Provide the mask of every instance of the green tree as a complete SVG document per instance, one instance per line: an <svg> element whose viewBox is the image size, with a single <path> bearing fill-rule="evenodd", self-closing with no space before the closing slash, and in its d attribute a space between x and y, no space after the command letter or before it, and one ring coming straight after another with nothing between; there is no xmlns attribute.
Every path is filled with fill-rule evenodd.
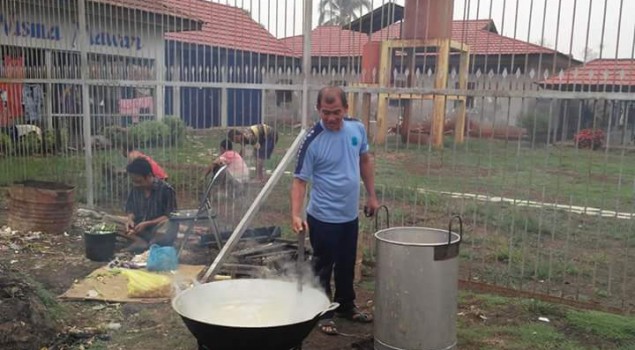
<svg viewBox="0 0 635 350"><path fill-rule="evenodd" d="M363 12L372 10L372 5L370 0L320 0L319 7L320 14L319 21L319 25L337 25L341 26L347 24L360 17Z"/></svg>

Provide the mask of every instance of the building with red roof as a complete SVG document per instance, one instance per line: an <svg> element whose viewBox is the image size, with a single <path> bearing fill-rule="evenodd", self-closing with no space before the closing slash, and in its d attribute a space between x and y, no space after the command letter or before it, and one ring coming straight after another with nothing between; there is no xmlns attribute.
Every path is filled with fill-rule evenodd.
<svg viewBox="0 0 635 350"><path fill-rule="evenodd" d="M204 0L166 0L177 10L193 18L200 18L204 23L200 30L175 32L166 34L166 40L192 44L226 48L249 53L256 53L284 57L290 57L294 54L288 47L275 37L262 25L254 20L248 12L240 8L232 6Z"/></svg>
<svg viewBox="0 0 635 350"><path fill-rule="evenodd" d="M501 71L505 68L509 71L543 68L541 69L564 69L580 63L576 60L552 49L520 40L500 35L493 20L457 20L452 23L452 40L469 46L470 50L471 71L479 69L484 72L492 70L496 72ZM371 32L364 32L351 29L358 28L355 24L348 25L343 28L338 26L320 26L312 31L312 47L313 65L320 68L329 67L348 68L358 69L363 49L369 41L397 40L401 38L402 28L402 20ZM301 56L303 41L302 35L281 39L295 54ZM433 68L435 59L429 56L425 61L426 68ZM451 65L458 66L458 56L450 61ZM422 54L420 60L422 66L424 59Z"/></svg>
<svg viewBox="0 0 635 350"><path fill-rule="evenodd" d="M249 13L241 8L204 0L166 0L171 7L190 16L202 19L204 23L200 30L174 32L165 34L166 48L167 79L185 82L209 82L258 83L262 82L262 68L273 69L292 66L299 61L288 47L270 33L264 26L252 19ZM262 108L262 89L215 88L190 86L192 87L166 87L166 114L180 115L188 125L197 128L206 128L216 126L250 125L261 122Z"/></svg>
<svg viewBox="0 0 635 350"><path fill-rule="evenodd" d="M95 101L94 113L111 116L113 120L136 120L167 115L181 116L189 126L200 128L224 125L246 125L260 121L262 108L262 91L258 89L231 89L223 87L199 87L196 83L258 83L262 81L262 69L275 69L294 66L299 60L286 45L272 35L265 27L253 20L248 12L239 8L205 0L86 0L87 23L89 30L89 59L91 79L120 81L119 85L91 89L91 100ZM0 77L22 79L47 71L47 63L53 67L51 79L80 79L80 66L77 23L77 3L38 0L27 6L23 0L0 1L0 25L6 30L0 31ZM52 125L52 118L75 116L80 120L82 109L79 85L69 86L62 84L51 84L52 93L47 92L44 84L15 84L0 87L12 102L0 105L0 121L7 125L12 120L23 117L32 122L46 121L46 125ZM52 109L45 111L41 99L32 103L38 104L33 108L23 108L22 95L53 96ZM126 86L125 82L134 80L157 81L151 89ZM174 86L171 81L191 82L191 86ZM23 28L37 28L30 32L24 32Z"/></svg>
<svg viewBox="0 0 635 350"><path fill-rule="evenodd" d="M611 134L609 139L612 143L621 144L631 143L635 141L635 96L630 100L612 100L608 98L600 100L568 100L563 102L556 120L556 128L563 136L561 140L571 139L578 130L578 122L581 129L590 128L600 128ZM587 92L623 93L632 94L635 90L635 59L613 59L595 59L581 65L561 71L540 82L541 87L549 90Z"/></svg>
<svg viewBox="0 0 635 350"><path fill-rule="evenodd" d="M577 91L612 92L635 92L635 59L596 59L579 66L573 67L561 72L541 82L545 88L554 90Z"/></svg>
<svg viewBox="0 0 635 350"><path fill-rule="evenodd" d="M46 1L2 0L0 4L0 25L3 29L0 33L0 77L8 80L0 84L0 94L3 100L0 104L0 125L10 126L16 123L40 123L52 127L54 117L81 121L82 109L81 89L78 83L70 84L61 81L81 79L80 41L81 37L78 24L78 1ZM201 29L202 21L194 15L183 12L169 0L86 0L85 4L88 63L88 78L96 80L107 79L122 81L143 80L157 82L147 89L137 89L126 84L114 86L91 87L91 113L111 116L119 114L119 101L127 103L138 98L145 100L146 111L136 110L132 118L146 114L161 117L163 113L163 102L162 69L165 65L165 54L164 32L193 31ZM44 85L41 79L49 79L50 83Z"/></svg>
<svg viewBox="0 0 635 350"><path fill-rule="evenodd" d="M120 11L120 14L126 14L134 19L135 13L140 20L140 14L147 14L154 17L149 20L158 19L163 27L168 31L195 30L200 29L202 18L180 10L179 7L174 5L171 0L155 0L151 1L143 0L87 0L88 9L88 13L100 14L109 13L116 16L117 12L113 13L113 9Z"/></svg>
<svg viewBox="0 0 635 350"><path fill-rule="evenodd" d="M525 90L536 90L540 87L536 84L546 72L556 72L576 66L581 63L570 56L549 48L500 34L493 20L489 19L457 20L452 22L451 37L454 47L464 44L469 48L468 89L486 91L516 87ZM391 3L379 7L345 26L319 26L312 31L312 66L315 71L343 71L360 73L363 54L368 43L390 40L401 40L404 26L404 7ZM482 123L499 125L508 123L514 125L535 112L548 114L552 109L545 100L530 98L513 98L505 99L468 97L467 102L469 117ZM437 57L433 50L416 49L415 70L424 74L416 79L416 86L432 88L434 79L426 79L425 75L435 73ZM392 85L405 86L407 76L404 69L405 61L400 60L400 55L410 53L395 49L392 53ZM282 39L297 56L302 54L303 36L294 36ZM417 119L421 122L432 114L431 105L416 100ZM448 74L459 69L460 54L451 52ZM346 84L345 79L326 77L331 83ZM388 123L392 123L401 112L394 110ZM377 50L369 61L377 63L380 58ZM401 105L400 100L390 100L391 105L398 109ZM446 110L451 114L454 107L452 102L448 102ZM518 76L517 80L505 79L505 73L509 76ZM447 84L458 84L453 77Z"/></svg>

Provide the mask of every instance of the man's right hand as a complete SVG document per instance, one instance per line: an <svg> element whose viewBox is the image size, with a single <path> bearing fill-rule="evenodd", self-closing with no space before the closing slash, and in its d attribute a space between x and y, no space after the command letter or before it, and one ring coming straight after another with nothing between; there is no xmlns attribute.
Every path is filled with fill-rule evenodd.
<svg viewBox="0 0 635 350"><path fill-rule="evenodd" d="M128 219L126 223L126 234L129 235L134 234L134 229L135 227L134 220L130 219Z"/></svg>
<svg viewBox="0 0 635 350"><path fill-rule="evenodd" d="M301 232L302 230L306 230L308 229L308 225L306 221L302 220L302 218L298 216L294 216L292 219L292 227L293 231L297 234Z"/></svg>

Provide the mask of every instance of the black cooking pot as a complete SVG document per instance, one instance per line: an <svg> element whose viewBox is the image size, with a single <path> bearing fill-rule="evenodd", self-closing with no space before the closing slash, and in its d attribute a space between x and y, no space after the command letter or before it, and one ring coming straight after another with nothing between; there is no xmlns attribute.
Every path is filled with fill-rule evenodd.
<svg viewBox="0 0 635 350"><path fill-rule="evenodd" d="M255 279L242 279L220 281L197 285L179 294L172 302L172 307L182 318L188 329L198 340L199 346L212 350L288 350L299 346L310 333L323 314L338 307L338 303L331 303L323 291L306 286L299 293L295 282Z"/></svg>

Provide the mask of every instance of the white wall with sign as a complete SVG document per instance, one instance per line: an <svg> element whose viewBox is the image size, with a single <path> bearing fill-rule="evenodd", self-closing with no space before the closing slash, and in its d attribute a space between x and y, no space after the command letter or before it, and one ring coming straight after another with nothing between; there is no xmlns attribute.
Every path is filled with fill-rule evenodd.
<svg viewBox="0 0 635 350"><path fill-rule="evenodd" d="M79 51L77 18L75 12L70 10L50 9L28 6L18 8L0 4L0 41L3 45L73 51ZM130 56L148 58L155 58L164 53L163 29L158 25L150 25L146 22L141 23L135 22L135 18L110 18L91 16L87 19L89 39L89 52L101 54Z"/></svg>

